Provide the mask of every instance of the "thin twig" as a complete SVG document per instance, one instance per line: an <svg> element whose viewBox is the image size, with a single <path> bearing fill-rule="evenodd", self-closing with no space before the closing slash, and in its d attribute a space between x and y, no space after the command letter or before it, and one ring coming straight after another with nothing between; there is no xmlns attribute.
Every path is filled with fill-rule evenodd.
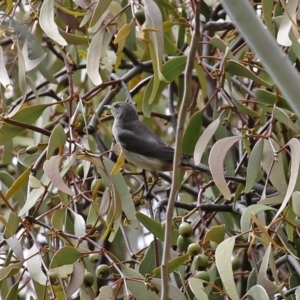
<svg viewBox="0 0 300 300"><path fill-rule="evenodd" d="M162 267L162 287L161 300L168 299L169 286L168 285L168 265L170 254L170 241L172 226L172 219L176 196L179 188L179 175L182 152L182 147L183 129L187 111L192 98L192 73L194 66L194 61L198 47L198 44L200 40L200 11L201 1L195 1L195 24L189 54L187 58L187 63L185 71L185 85L183 98L178 117L178 125L176 133L175 151L173 165L172 187L171 188L170 197L166 213L166 224L164 238L165 243L163 248Z"/></svg>

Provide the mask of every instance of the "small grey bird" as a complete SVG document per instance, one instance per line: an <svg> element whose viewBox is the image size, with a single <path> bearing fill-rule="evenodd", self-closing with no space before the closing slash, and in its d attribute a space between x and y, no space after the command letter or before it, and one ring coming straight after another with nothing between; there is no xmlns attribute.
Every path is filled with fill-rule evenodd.
<svg viewBox="0 0 300 300"><path fill-rule="evenodd" d="M147 171L153 172L162 171L168 171L172 170L174 154L174 148L169 146L159 137L145 125L140 121L136 110L134 106L126 102L116 102L111 105L106 105L106 107L110 109L114 118L114 122L112 130L115 140L119 143L123 150L126 160L131 163ZM181 165L183 169L195 169L203 172L209 172L209 168L203 165L198 166L185 162L184 158L191 157L187 155L183 155L183 159Z"/></svg>
<svg viewBox="0 0 300 300"><path fill-rule="evenodd" d="M115 139L121 146L127 161L146 171L150 171L154 178L153 184L147 192L146 197L147 199L159 178L157 174L158 171L171 171L172 169L175 149L171 147L140 121L136 109L131 103L125 102L116 102L111 105L104 106L111 110L114 120L112 131ZM210 172L209 168L204 165L195 166L195 165L184 161L185 158L190 158L190 155L183 155L181 163L181 169L194 169L203 172Z"/></svg>

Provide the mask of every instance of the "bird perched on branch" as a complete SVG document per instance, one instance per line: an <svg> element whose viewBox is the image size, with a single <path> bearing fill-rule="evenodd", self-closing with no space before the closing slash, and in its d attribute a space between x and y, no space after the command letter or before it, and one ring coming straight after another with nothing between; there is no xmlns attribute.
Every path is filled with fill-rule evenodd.
<svg viewBox="0 0 300 300"><path fill-rule="evenodd" d="M112 129L115 141L119 143L123 151L126 160L131 163L144 170L151 172L155 179L154 183L148 192L149 193L157 182L158 178L157 171L170 171L173 169L174 149L159 137L144 124L140 121L136 110L134 106L127 102L116 102L111 105L105 105L110 110L114 118L114 123ZM196 166L186 161L184 161L192 156L183 154L182 158L181 165L181 169L193 169L204 172L209 172L209 168L207 166L203 165Z"/></svg>

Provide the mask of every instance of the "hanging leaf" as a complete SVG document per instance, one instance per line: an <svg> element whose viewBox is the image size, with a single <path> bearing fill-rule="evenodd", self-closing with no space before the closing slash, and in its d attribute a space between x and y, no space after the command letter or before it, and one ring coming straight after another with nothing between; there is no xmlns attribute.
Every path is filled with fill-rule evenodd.
<svg viewBox="0 0 300 300"><path fill-rule="evenodd" d="M273 140L268 140L264 139L264 145L262 161L262 165L265 172L269 174L269 179L273 186L281 193L285 193L287 189L287 184L286 179L284 174L285 174L283 162L283 155L280 151L278 154L274 153L274 148L276 152L277 151L281 148L280 147L277 143L272 141ZM271 168L272 165L272 170Z"/></svg>
<svg viewBox="0 0 300 300"><path fill-rule="evenodd" d="M150 54L153 65L154 74L153 83L153 87L152 92L148 101L150 105L154 101L155 95L158 89L160 81L166 81L161 71L164 50L164 46L163 23L162 16L159 8L156 3L152 0L144 0L145 5L144 7L145 11L146 23L146 27L144 30L144 34L146 39L149 43Z"/></svg>
<svg viewBox="0 0 300 300"><path fill-rule="evenodd" d="M291 161L290 178L286 192L285 198L284 199L279 209L274 218L274 220L279 216L288 203L294 191L297 182L299 171L299 162L300 144L298 139L294 138L287 143L291 151Z"/></svg>
<svg viewBox="0 0 300 300"><path fill-rule="evenodd" d="M245 193L249 193L253 187L256 182L257 176L260 170L261 160L262 162L263 146L264 144L263 139L259 139L254 146L250 155L249 158L246 175L246 180Z"/></svg>
<svg viewBox="0 0 300 300"><path fill-rule="evenodd" d="M44 162L43 168L45 173L51 181L53 184L55 186L60 190L65 193L71 196L74 194L72 190L65 184L63 179L60 173L60 166L62 157L60 156L53 156L48 160Z"/></svg>
<svg viewBox="0 0 300 300"><path fill-rule="evenodd" d="M154 84L154 77L152 77L147 86L144 94L143 101L143 112L146 117L151 117L151 109L154 103L156 103L161 95L162 92L167 88L168 84L176 79L184 71L186 63L187 57L185 56L180 56L171 59L162 65L162 73L166 81L160 81L156 91L154 96L153 94ZM149 101L151 94L153 98L152 105Z"/></svg>
<svg viewBox="0 0 300 300"><path fill-rule="evenodd" d="M25 263L27 267L27 269L32 279L33 279L43 286L45 286L47 282L47 278L43 271L42 266L42 259L41 254L39 250L36 245L37 244L33 244L33 245L29 250L27 254L27 259Z"/></svg>
<svg viewBox="0 0 300 300"><path fill-rule="evenodd" d="M201 162L202 156L206 150L209 142L214 135L219 126L220 122L220 118L218 118L213 121L213 122L209 124L200 137L197 142L194 151L194 161L196 165L200 164Z"/></svg>
<svg viewBox="0 0 300 300"><path fill-rule="evenodd" d="M220 244L218 246L215 253L216 265L222 281L224 287L229 297L233 300L238 300L240 299L237 292L237 288L234 279L232 268L232 263L231 259L233 252L236 237L232 237L225 240Z"/></svg>
<svg viewBox="0 0 300 300"><path fill-rule="evenodd" d="M61 146L64 146L66 142L67 138L66 139L66 134L61 124L57 124L52 131L49 139L46 157L48 159L50 159L56 149Z"/></svg>
<svg viewBox="0 0 300 300"><path fill-rule="evenodd" d="M38 66L44 59L47 55L47 53L45 53L38 58L31 60L29 59L28 52L28 41L27 38L22 49L22 53L24 60L25 67L25 71L28 72L32 70Z"/></svg>
<svg viewBox="0 0 300 300"><path fill-rule="evenodd" d="M234 144L243 137L237 136L230 136L217 141L213 146L210 153L209 158L209 165L213 179L215 184L223 195L227 200L231 200L231 193L227 185L224 175L224 165L225 157L227 153Z"/></svg>
<svg viewBox="0 0 300 300"><path fill-rule="evenodd" d="M204 281L203 280L191 277L188 281L189 285L197 300L209 300L209 299L205 291L204 292L204 287L203 285Z"/></svg>
<svg viewBox="0 0 300 300"><path fill-rule="evenodd" d="M5 89L10 83L10 81L6 68L3 55L3 49L0 45L0 82L3 86Z"/></svg>
<svg viewBox="0 0 300 300"><path fill-rule="evenodd" d="M275 293L276 293L281 290L285 283L284 282L277 286L273 282L268 279L267 272L268 267L271 254L272 246L272 244L269 244L265 251L260 268L258 273L257 280L257 284L261 285L266 291L270 299Z"/></svg>
<svg viewBox="0 0 300 300"><path fill-rule="evenodd" d="M47 0L43 1L40 9L39 22L40 25L44 32L54 41L62 46L66 46L67 44L66 40L61 36L58 30L58 28L54 20L54 0Z"/></svg>
<svg viewBox="0 0 300 300"><path fill-rule="evenodd" d="M19 212L18 216L24 216L36 203L40 198L42 196L46 197L47 195L47 193L45 187L47 187L50 183L50 182L46 175L44 174L40 180L42 184L42 186L41 187L37 189L33 189L29 194L26 200L25 204Z"/></svg>
<svg viewBox="0 0 300 300"><path fill-rule="evenodd" d="M291 29L293 20L296 16L298 4L298 0L291 0L286 3L285 7L285 11L277 34L277 43L282 46L286 47L290 47L292 44L292 42L289 37L289 33Z"/></svg>
<svg viewBox="0 0 300 300"><path fill-rule="evenodd" d="M90 78L95 85L99 85L102 83L102 79L99 73L100 61L101 59L104 55L106 51L110 41L113 35L104 29L102 27L93 37L89 47L87 58L87 73Z"/></svg>

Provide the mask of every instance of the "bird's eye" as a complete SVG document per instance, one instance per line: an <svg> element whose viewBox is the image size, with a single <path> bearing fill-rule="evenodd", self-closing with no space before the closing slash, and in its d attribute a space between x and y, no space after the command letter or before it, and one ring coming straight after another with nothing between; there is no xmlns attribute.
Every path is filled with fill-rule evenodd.
<svg viewBox="0 0 300 300"><path fill-rule="evenodd" d="M118 102L117 104L116 102L114 105L115 108L118 108L119 106Z"/></svg>

